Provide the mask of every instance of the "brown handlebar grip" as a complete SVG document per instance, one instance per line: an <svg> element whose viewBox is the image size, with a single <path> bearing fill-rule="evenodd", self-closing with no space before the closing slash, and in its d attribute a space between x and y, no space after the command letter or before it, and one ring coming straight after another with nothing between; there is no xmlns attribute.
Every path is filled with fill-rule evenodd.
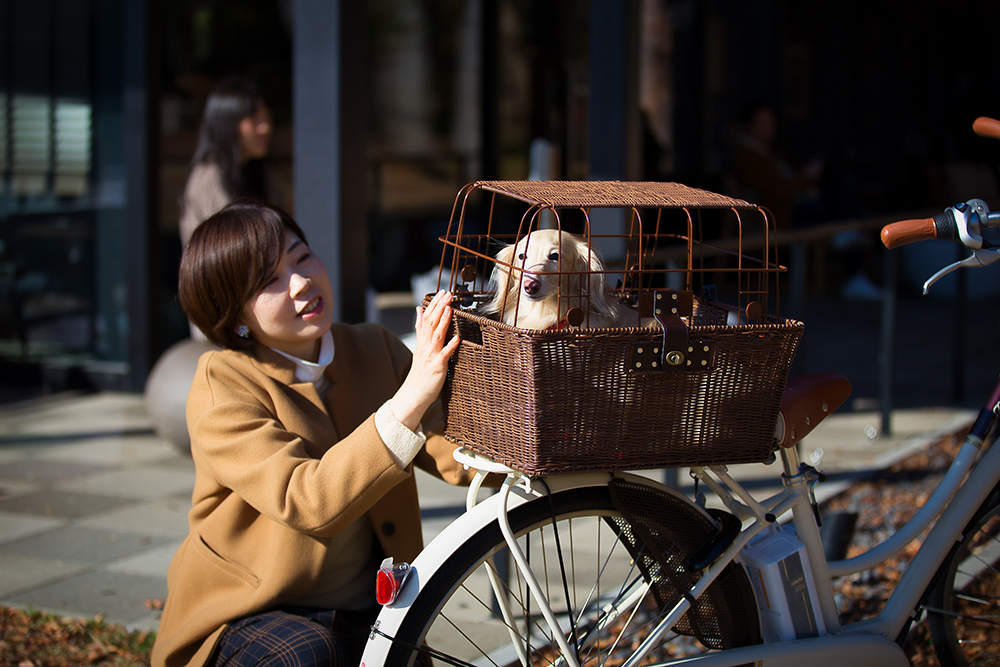
<svg viewBox="0 0 1000 667"><path fill-rule="evenodd" d="M916 241L935 239L937 234L934 218L925 218L900 221L888 224L881 231L881 239L886 248L891 249L900 247Z"/></svg>
<svg viewBox="0 0 1000 667"><path fill-rule="evenodd" d="M987 117L978 117L973 124L973 130L978 135L991 138L1000 139L1000 121Z"/></svg>

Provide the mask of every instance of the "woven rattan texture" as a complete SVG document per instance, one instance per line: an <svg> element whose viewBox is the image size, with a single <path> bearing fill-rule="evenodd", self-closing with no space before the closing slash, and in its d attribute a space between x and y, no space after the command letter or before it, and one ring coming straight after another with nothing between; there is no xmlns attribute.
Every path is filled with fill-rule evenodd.
<svg viewBox="0 0 1000 667"><path fill-rule="evenodd" d="M446 435L450 440L530 475L760 462L773 457L775 424L790 364L804 326L799 322L770 318L763 324L725 326L728 311L715 305L698 305L688 325L690 343L715 347L715 363L708 371L631 373L627 367L630 353L636 343L659 343L661 334L658 329L626 329L538 331L516 329L470 312L456 310L452 326L463 340L452 360L442 399L446 420Z"/></svg>
<svg viewBox="0 0 1000 667"><path fill-rule="evenodd" d="M688 207L711 208L756 208L753 204L708 191L690 187L679 183L603 181L480 181L475 185L484 190L504 194L530 204L559 208L572 207L591 208L614 207L658 208L681 208Z"/></svg>

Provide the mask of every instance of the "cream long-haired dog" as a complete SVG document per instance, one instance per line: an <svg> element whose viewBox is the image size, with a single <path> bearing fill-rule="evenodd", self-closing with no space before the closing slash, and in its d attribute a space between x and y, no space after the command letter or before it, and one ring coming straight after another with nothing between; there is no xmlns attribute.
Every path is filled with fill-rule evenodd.
<svg viewBox="0 0 1000 667"><path fill-rule="evenodd" d="M521 328L541 330L567 328L567 312L572 308L580 308L584 316L580 326L592 328L639 326L637 313L612 296L609 292L602 262L593 249L589 249L585 240L572 234L552 229L532 231L517 243L505 247L496 254L497 261L492 276L496 294L479 309L485 314L501 313L501 319L504 323Z"/></svg>

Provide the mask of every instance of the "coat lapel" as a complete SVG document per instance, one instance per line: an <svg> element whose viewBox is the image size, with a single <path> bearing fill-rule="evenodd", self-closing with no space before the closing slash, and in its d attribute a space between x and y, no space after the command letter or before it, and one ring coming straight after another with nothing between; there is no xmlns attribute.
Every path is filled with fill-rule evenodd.
<svg viewBox="0 0 1000 667"><path fill-rule="evenodd" d="M295 365L292 361L263 345L257 344L254 349L253 362L260 367L262 371L275 380L285 385L293 392L305 399L325 415L330 422L328 426L332 431L332 443L340 439L337 430L327 405L311 382L298 382L295 377ZM336 353L332 365L336 365ZM327 375L329 376L330 368L327 368Z"/></svg>

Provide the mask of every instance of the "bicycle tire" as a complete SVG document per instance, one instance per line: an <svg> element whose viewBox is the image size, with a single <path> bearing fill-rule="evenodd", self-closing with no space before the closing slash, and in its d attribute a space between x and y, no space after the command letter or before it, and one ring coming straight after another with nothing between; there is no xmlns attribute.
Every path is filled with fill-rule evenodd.
<svg viewBox="0 0 1000 667"><path fill-rule="evenodd" d="M995 665L1000 663L1000 560L1000 495L994 493L984 503L967 528L961 541L955 545L945 560L928 599L928 625L933 645L942 667L962 667L980 665Z"/></svg>
<svg viewBox="0 0 1000 667"><path fill-rule="evenodd" d="M577 647L581 665L604 664L610 654L629 654L644 636L641 628L655 622L680 599L677 586L690 586L700 574L685 570L684 560L717 529L707 514L694 509L687 501L643 484L613 482L605 485L575 488L527 502L508 514L511 527L568 635L590 636ZM534 665L555 664L559 651L515 567L505 591L517 616L511 625L504 623L493 602L484 569L488 559L508 551L496 520L480 529L442 563L422 587L399 626L385 665L420 665L414 646L428 646L448 657L435 659L435 664L519 665L508 628L514 626ZM758 611L746 571L732 562L649 657L660 661L713 649L761 643ZM647 596L628 609L628 623L613 624L607 633L593 633L613 603L641 581L648 585ZM678 553L665 553L672 543Z"/></svg>

